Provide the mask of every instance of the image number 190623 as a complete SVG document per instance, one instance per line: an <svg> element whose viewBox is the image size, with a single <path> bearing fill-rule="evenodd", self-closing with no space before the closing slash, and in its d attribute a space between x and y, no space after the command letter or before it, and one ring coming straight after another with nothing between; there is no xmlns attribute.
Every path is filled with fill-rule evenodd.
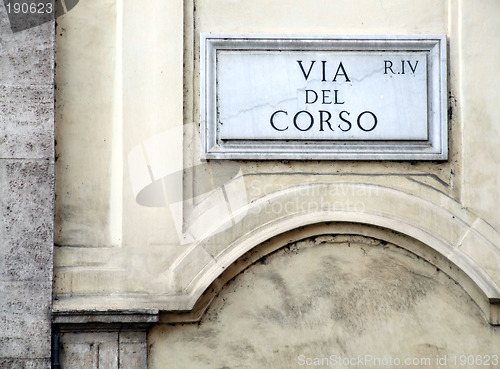
<svg viewBox="0 0 500 369"><path fill-rule="evenodd" d="M9 2L5 4L7 13L12 14L10 13L19 14L52 14L54 10L54 4L50 2L44 3L14 2Z"/></svg>
<svg viewBox="0 0 500 369"><path fill-rule="evenodd" d="M34 27L39 26L67 13L75 7L79 2L79 0L4 0L5 11L9 19L11 29L13 33L23 31Z"/></svg>

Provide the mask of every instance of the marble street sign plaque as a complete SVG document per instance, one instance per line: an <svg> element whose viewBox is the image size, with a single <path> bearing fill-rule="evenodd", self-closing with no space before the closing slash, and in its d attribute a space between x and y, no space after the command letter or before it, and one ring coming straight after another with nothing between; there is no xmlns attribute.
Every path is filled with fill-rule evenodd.
<svg viewBox="0 0 500 369"><path fill-rule="evenodd" d="M446 67L446 42L443 36L360 37L248 35L220 35L204 34L201 38L201 130L203 142L203 157L209 159L346 159L361 160L380 159L443 160L447 158Z"/></svg>

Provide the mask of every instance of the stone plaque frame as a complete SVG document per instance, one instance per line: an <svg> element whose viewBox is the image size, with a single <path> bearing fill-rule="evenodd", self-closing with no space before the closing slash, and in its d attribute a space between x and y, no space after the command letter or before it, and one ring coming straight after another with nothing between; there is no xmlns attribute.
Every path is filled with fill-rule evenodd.
<svg viewBox="0 0 500 369"><path fill-rule="evenodd" d="M438 35L370 36L290 35L245 34L201 34L200 44L200 98L202 153L202 159L302 160L446 160L448 156L447 93L447 49L446 36ZM427 73L427 124L428 134L426 140L405 139L377 140L369 141L357 139L306 140L274 139L222 139L220 135L219 106L221 97L218 90L218 51L244 52L255 51L261 52L272 51L319 52L323 51L336 52L413 52L426 55Z"/></svg>

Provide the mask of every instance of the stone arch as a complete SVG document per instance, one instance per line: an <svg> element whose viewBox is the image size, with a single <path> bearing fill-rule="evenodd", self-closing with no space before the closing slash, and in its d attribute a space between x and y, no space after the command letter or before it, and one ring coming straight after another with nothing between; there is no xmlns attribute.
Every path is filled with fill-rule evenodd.
<svg viewBox="0 0 500 369"><path fill-rule="evenodd" d="M231 367L237 363L239 367L262 367L285 368L307 365L303 362L306 358L352 357L370 355L386 359L390 356L402 360L409 358L432 360L412 365L417 366L437 367L436 358L468 351L485 353L495 349L500 341L500 331L483 320L480 312L465 291L443 272L408 250L416 250L424 245L401 234L388 232L384 229L356 224L330 224L317 228L313 226L298 230L303 235L336 229L339 235L310 236L297 241L289 242L291 234L278 236L252 249L224 272L204 295L206 305L210 304L208 311L198 317L191 316L198 324L166 324L155 327L148 336L154 359L150 364L153 369L170 365L177 367ZM395 242L411 243L405 248L371 237L385 234ZM174 323L173 317L162 317L163 322ZM352 232L362 232L373 236L354 236ZM187 322L187 316L177 316L177 321ZM308 366L321 366L310 362Z"/></svg>
<svg viewBox="0 0 500 369"><path fill-rule="evenodd" d="M421 191L420 196L394 189L371 184L337 183L308 185L270 194L251 204L249 209L245 209L247 215L238 232L234 229L211 235L194 245L174 263L171 272L177 279L179 285L186 281L182 296L177 301L175 310L195 310L195 305L205 291L233 264L251 250L271 239L282 239L289 242L309 236L337 232L333 229L325 230L332 225L349 224L364 225L366 231L359 231L362 235L369 229L385 230L377 236L383 240L392 234L412 240L420 245L412 251L438 267L445 261L459 270L467 278L455 277L479 306L491 324L500 324L500 277L497 266L500 262L499 234L483 220L463 208L458 202L444 194L431 189ZM185 267L201 254L208 254L211 260L199 269ZM302 209L300 203L312 204L323 196L328 197L328 203L313 209ZM283 211L265 211L272 206ZM343 208L334 207L339 203L345 204ZM360 210L359 203L364 205Z"/></svg>

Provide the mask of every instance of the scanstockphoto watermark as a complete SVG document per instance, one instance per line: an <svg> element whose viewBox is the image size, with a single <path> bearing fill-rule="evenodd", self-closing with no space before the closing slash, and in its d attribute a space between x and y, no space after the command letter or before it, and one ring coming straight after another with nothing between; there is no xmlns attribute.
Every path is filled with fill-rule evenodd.
<svg viewBox="0 0 500 369"><path fill-rule="evenodd" d="M366 199L378 196L379 188L375 186L366 185L362 186L356 186L346 183L341 183L326 185L309 184L291 188L285 185L278 185L270 181L256 180L251 182L249 189L249 198L258 198L268 194L277 193L285 191L293 191L293 195L284 201L271 201L266 207L252 210L254 212L279 215L279 214L301 212L313 213L321 210L363 212L366 210Z"/></svg>
<svg viewBox="0 0 500 369"><path fill-rule="evenodd" d="M272 202L267 206L262 209L255 208L251 210L256 213L275 214L273 215L288 214L299 212L304 213L314 213L322 210L339 211L348 212L346 211L359 212L364 212L366 208L365 202L360 200L352 200L348 198L340 200L333 200L329 197L321 196L314 199L305 199L298 197L294 197L290 200L282 202Z"/></svg>
<svg viewBox="0 0 500 369"><path fill-rule="evenodd" d="M412 367L429 367L432 363L432 359L429 357L407 357L403 358L390 356L379 356L371 354L349 356L345 356L333 354L327 357L313 357L300 354L297 358L297 364L302 367L338 367L342 368L347 367L374 367L378 368L383 367L403 367L407 366Z"/></svg>
<svg viewBox="0 0 500 369"><path fill-rule="evenodd" d="M50 21L72 10L79 2L79 0L3 0L4 7L10 23L10 27L13 33L23 31L40 25Z"/></svg>
<svg viewBox="0 0 500 369"><path fill-rule="evenodd" d="M350 196L354 196L358 197L365 196L377 196L379 193L379 187L371 185L357 186L347 183L339 183L331 184L325 187L314 183L308 183L294 189L297 196L306 197L317 197L323 195L330 197L340 197L344 198ZM262 179L252 180L249 186L248 193L249 197L256 198L271 193L291 189L288 185L275 183L277 182Z"/></svg>
<svg viewBox="0 0 500 369"><path fill-rule="evenodd" d="M333 354L329 356L308 356L300 353L297 358L297 363L299 367L326 367L349 368L356 367L379 368L386 367L390 368L399 367L445 367L449 366L454 367L492 367L497 368L499 364L499 354L467 354L437 355L433 357L398 357L390 355L382 356L370 354L350 356L345 356Z"/></svg>

